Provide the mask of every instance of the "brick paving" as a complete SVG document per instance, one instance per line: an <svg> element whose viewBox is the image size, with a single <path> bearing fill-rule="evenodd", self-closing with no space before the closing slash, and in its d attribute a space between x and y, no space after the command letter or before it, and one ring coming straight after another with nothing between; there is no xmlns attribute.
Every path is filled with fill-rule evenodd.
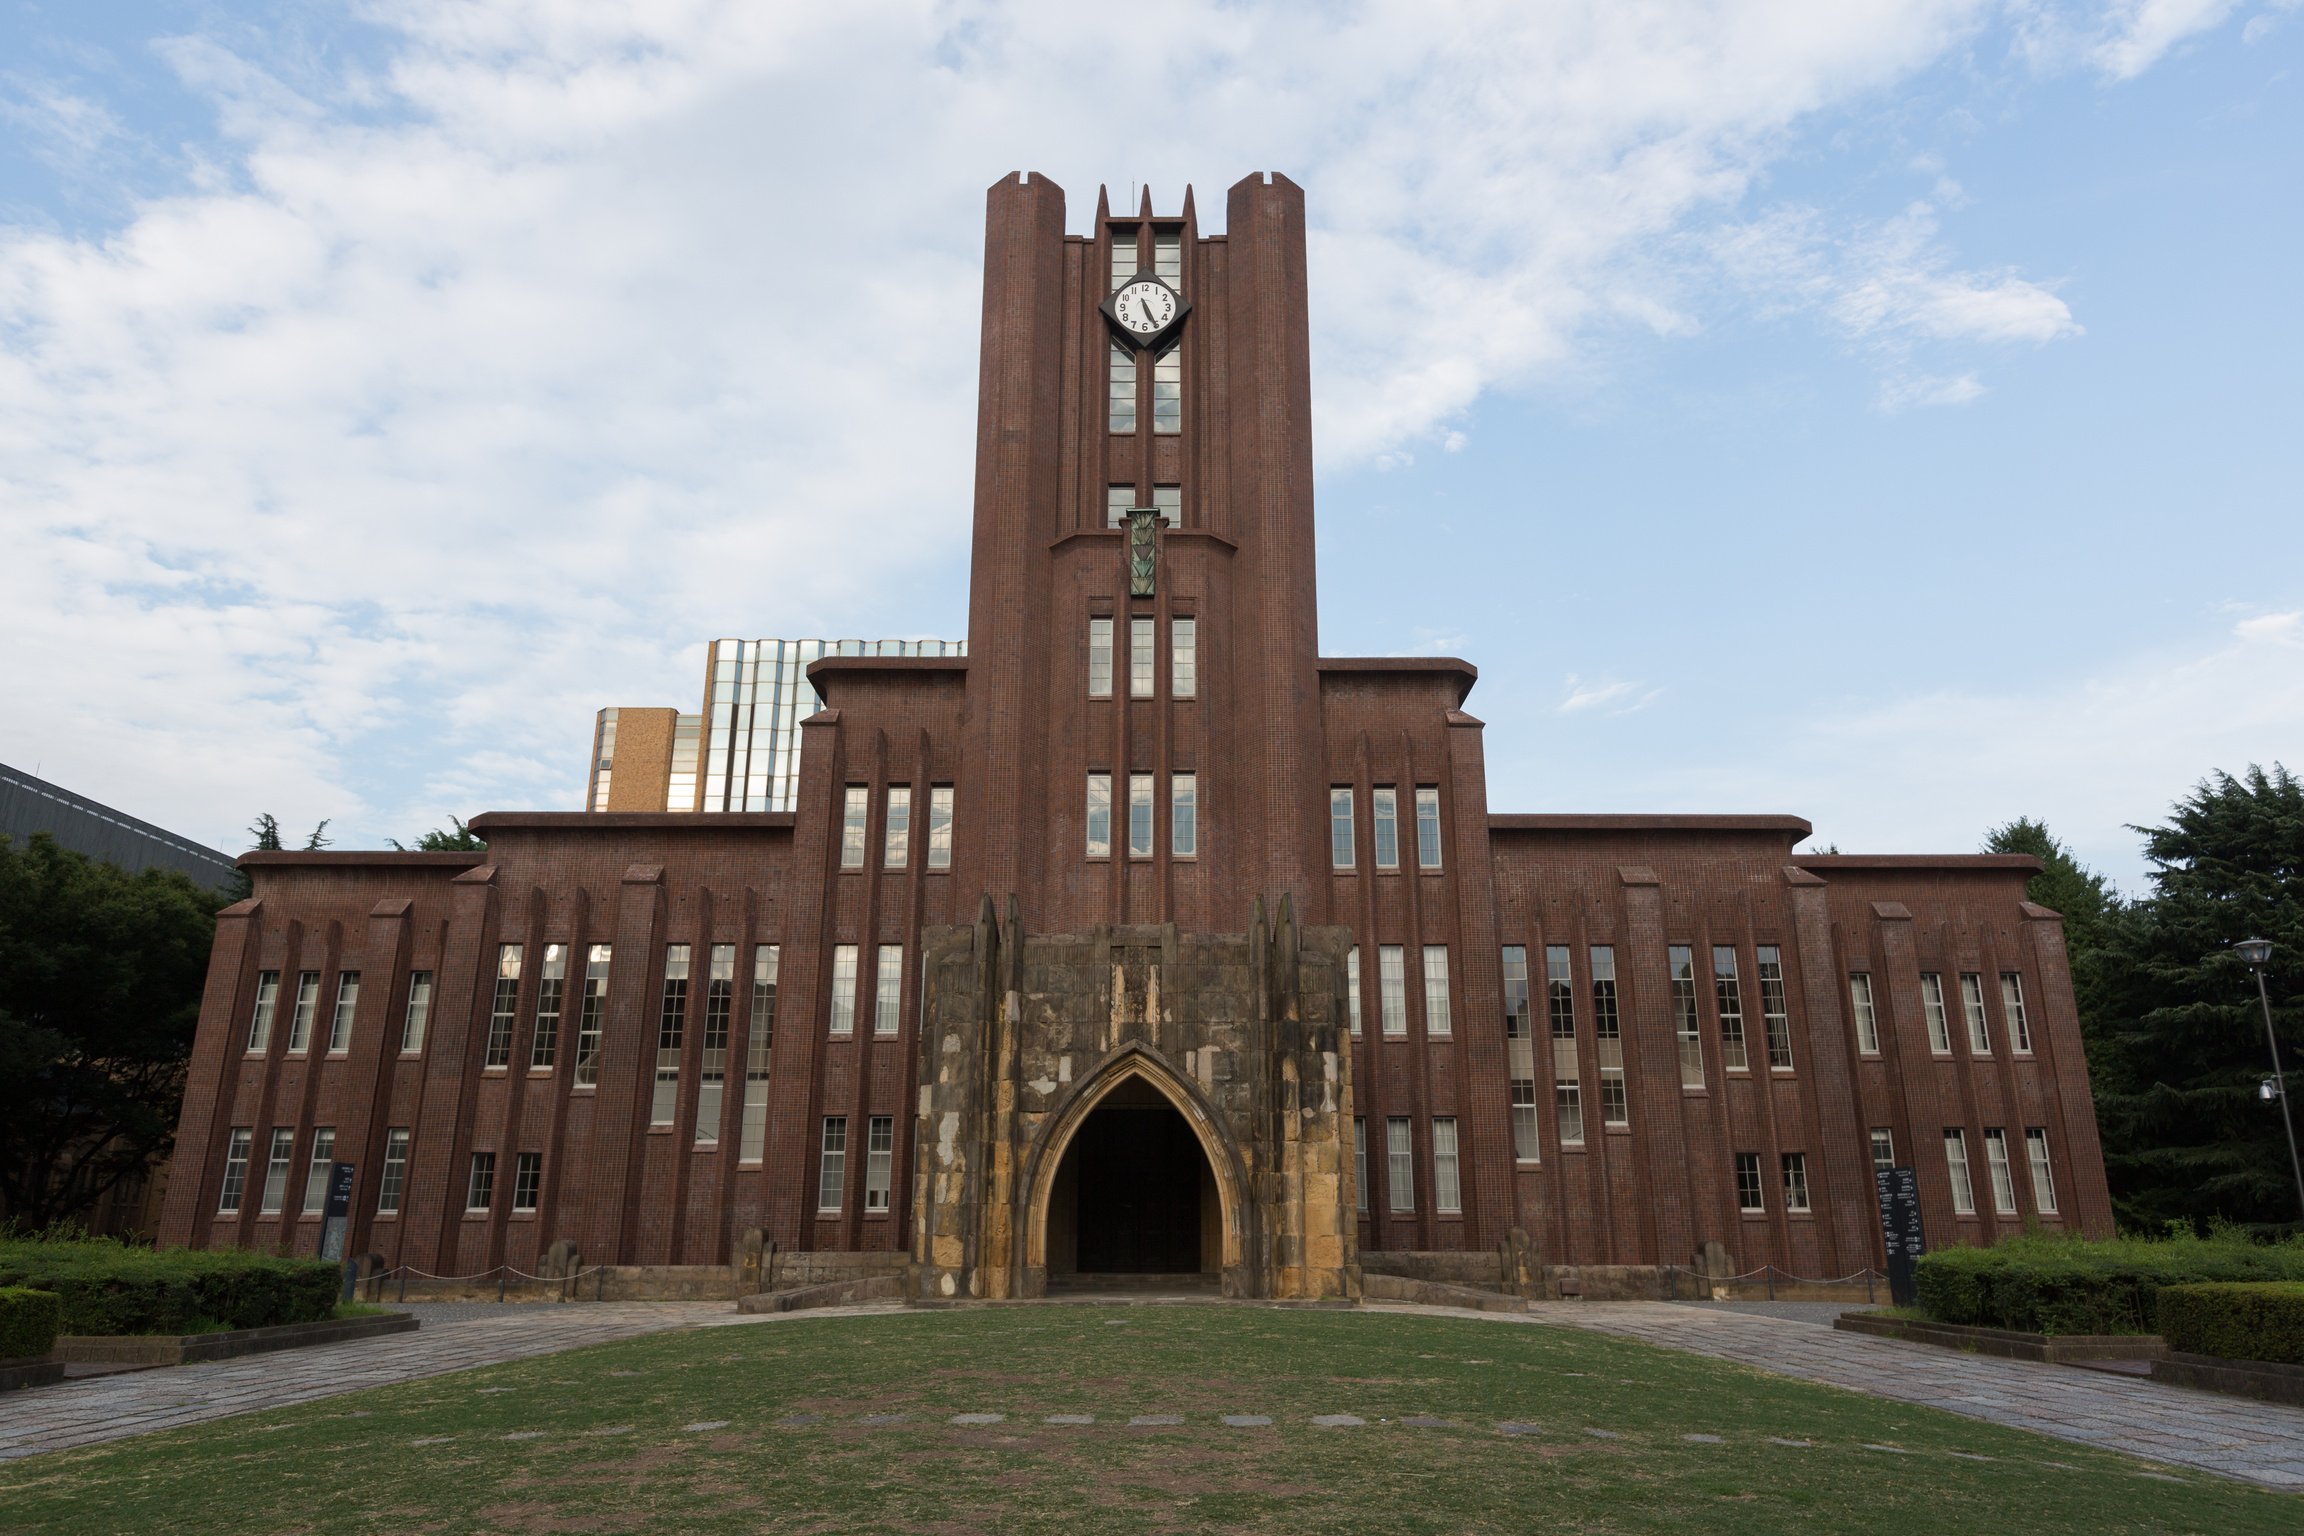
<svg viewBox="0 0 2304 1536"><path fill-rule="evenodd" d="M718 1303L608 1303L565 1305L408 1306L423 1320L417 1332L199 1364L97 1377L0 1395L0 1462L476 1367L684 1327L752 1321Z"/></svg>
<svg viewBox="0 0 2304 1536"><path fill-rule="evenodd" d="M1534 1303L1529 1310L1539 1322L1607 1333L1981 1419L2161 1462L2184 1465L2271 1487L2304 1490L2304 1409L2197 1391L2125 1375L1968 1354L1938 1347L1832 1331L1798 1320L1723 1309L1648 1302Z"/></svg>

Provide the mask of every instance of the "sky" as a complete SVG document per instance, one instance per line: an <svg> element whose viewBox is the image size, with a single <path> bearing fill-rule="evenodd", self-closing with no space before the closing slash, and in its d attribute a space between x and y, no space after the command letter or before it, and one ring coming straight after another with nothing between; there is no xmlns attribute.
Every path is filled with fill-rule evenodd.
<svg viewBox="0 0 2304 1536"><path fill-rule="evenodd" d="M1096 7L1047 0L765 5L740 0L0 0L0 759L220 848L239 849L259 811L357 848L491 809L578 807L597 707L695 704L711 636L963 636L984 188L1015 169L1053 178L1085 233L1100 183L1172 211L1190 181L1208 233L1241 175L1277 169L1307 189L1323 652L1470 659L1497 811L1794 812L1842 851L1965 852L2013 817L2035 816L2132 894L2146 872L2136 834L2211 772L2304 758L2304 303L2304 5L2297 0L1441 0Z"/></svg>

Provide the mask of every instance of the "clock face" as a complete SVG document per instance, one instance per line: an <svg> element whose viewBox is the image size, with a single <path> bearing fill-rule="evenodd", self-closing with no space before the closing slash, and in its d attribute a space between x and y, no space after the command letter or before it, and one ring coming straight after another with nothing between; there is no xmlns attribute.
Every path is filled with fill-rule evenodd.
<svg viewBox="0 0 2304 1536"><path fill-rule="evenodd" d="M1157 336L1177 317L1178 297L1166 284L1150 278L1138 278L1121 287L1110 299L1111 312L1122 328L1141 340Z"/></svg>

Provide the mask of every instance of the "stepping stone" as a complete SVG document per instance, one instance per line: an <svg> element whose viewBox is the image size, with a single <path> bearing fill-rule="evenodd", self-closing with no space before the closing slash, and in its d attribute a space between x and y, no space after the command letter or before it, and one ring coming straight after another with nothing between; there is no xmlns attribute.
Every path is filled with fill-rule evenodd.
<svg viewBox="0 0 2304 1536"><path fill-rule="evenodd" d="M587 1433L596 1436L619 1436L632 1432L634 1426L627 1425L598 1428Z"/></svg>
<svg viewBox="0 0 2304 1536"><path fill-rule="evenodd" d="M1683 1436L1684 1441L1702 1444L1720 1444L1724 1443L1723 1437L1714 1434L1698 1433L1690 1433Z"/></svg>
<svg viewBox="0 0 2304 1536"><path fill-rule="evenodd" d="M1247 1414L1224 1415L1222 1422L1229 1427L1265 1427L1272 1424L1272 1419L1267 1416Z"/></svg>
<svg viewBox="0 0 2304 1536"><path fill-rule="evenodd" d="M1911 1454L1906 1449L1895 1446L1873 1443L1863 1443L1863 1448L1893 1454Z"/></svg>
<svg viewBox="0 0 2304 1536"><path fill-rule="evenodd" d="M993 1412L959 1413L950 1417L949 1422L955 1425L977 1426L997 1424L1005 1421L1006 1414Z"/></svg>
<svg viewBox="0 0 2304 1536"><path fill-rule="evenodd" d="M1184 1421L1181 1415L1138 1415L1131 1418L1129 1422L1131 1427L1146 1426L1168 1426L1181 1425Z"/></svg>
<svg viewBox="0 0 2304 1536"><path fill-rule="evenodd" d="M425 1446L449 1443L455 1439L453 1435L447 1436L434 1436L415 1439L409 1443L413 1446Z"/></svg>
<svg viewBox="0 0 2304 1536"><path fill-rule="evenodd" d="M477 1389L479 1395L490 1395L514 1392L516 1388L504 1386Z"/></svg>
<svg viewBox="0 0 2304 1536"><path fill-rule="evenodd" d="M722 1420L700 1421L683 1426L684 1432L702 1432L727 1427L730 1421Z"/></svg>
<svg viewBox="0 0 2304 1536"><path fill-rule="evenodd" d="M822 1415L805 1413L789 1415L778 1421L782 1426L801 1427L822 1423Z"/></svg>
<svg viewBox="0 0 2304 1536"><path fill-rule="evenodd" d="M1775 1445L1798 1448L1813 1448L1814 1442L1802 1439L1791 1439L1776 1437L1768 1437L1768 1443Z"/></svg>
<svg viewBox="0 0 2304 1536"><path fill-rule="evenodd" d="M1096 1416L1092 1414L1068 1413L1059 1413L1046 1416L1043 1422L1053 1425L1093 1425L1096 1421Z"/></svg>
<svg viewBox="0 0 2304 1536"><path fill-rule="evenodd" d="M1400 1422L1405 1426L1423 1428L1451 1428L1458 1427L1455 1422L1442 1418L1423 1415L1403 1417Z"/></svg>
<svg viewBox="0 0 2304 1536"><path fill-rule="evenodd" d="M1310 1420L1313 1425L1321 1427L1363 1427L1366 1421L1358 1416L1347 1414L1316 1415Z"/></svg>
<svg viewBox="0 0 2304 1536"><path fill-rule="evenodd" d="M1596 1428L1587 1428L1586 1433L1589 1437L1606 1440L1613 1440L1622 1439L1621 1435L1617 1432Z"/></svg>
<svg viewBox="0 0 2304 1536"><path fill-rule="evenodd" d="M896 1412L863 1415L859 1422L868 1426L887 1426L900 1425L908 1422L910 1417L908 1413Z"/></svg>
<svg viewBox="0 0 2304 1536"><path fill-rule="evenodd" d="M1497 1423L1496 1428L1502 1434L1514 1436L1535 1436L1543 1433L1540 1425L1534 1423L1514 1421L1506 1421Z"/></svg>
<svg viewBox="0 0 2304 1536"><path fill-rule="evenodd" d="M505 1434L501 1437L507 1441L524 1441L543 1437L546 1432L542 1431L520 1431Z"/></svg>

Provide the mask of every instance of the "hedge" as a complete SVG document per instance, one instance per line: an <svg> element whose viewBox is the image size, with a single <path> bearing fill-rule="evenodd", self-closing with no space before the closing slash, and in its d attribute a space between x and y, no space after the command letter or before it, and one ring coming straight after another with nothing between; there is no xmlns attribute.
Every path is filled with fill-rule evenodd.
<svg viewBox="0 0 2304 1536"><path fill-rule="evenodd" d="M49 1353L58 1332L62 1311L60 1298L53 1292L20 1287L0 1288L0 1361L43 1356Z"/></svg>
<svg viewBox="0 0 2304 1536"><path fill-rule="evenodd" d="M340 1293L340 1271L323 1261L287 1259L243 1251L151 1250L104 1239L79 1238L66 1240L0 1239L0 1286L33 1286L61 1298L60 1332L72 1335L180 1334L322 1320L330 1316Z"/></svg>
<svg viewBox="0 0 2304 1536"><path fill-rule="evenodd" d="M2156 1297L2164 1287L2209 1282L2304 1281L2304 1241L2265 1246L2236 1237L2106 1240L2029 1236L2007 1239L1990 1248L1958 1247L1927 1254L1917 1264L1918 1304L1932 1318L1942 1322L2062 1335L2151 1333L2157 1326Z"/></svg>
<svg viewBox="0 0 2304 1536"><path fill-rule="evenodd" d="M2304 1364L2304 1282L2174 1285L2161 1289L2156 1300L2159 1330L2173 1351L2242 1360Z"/></svg>

